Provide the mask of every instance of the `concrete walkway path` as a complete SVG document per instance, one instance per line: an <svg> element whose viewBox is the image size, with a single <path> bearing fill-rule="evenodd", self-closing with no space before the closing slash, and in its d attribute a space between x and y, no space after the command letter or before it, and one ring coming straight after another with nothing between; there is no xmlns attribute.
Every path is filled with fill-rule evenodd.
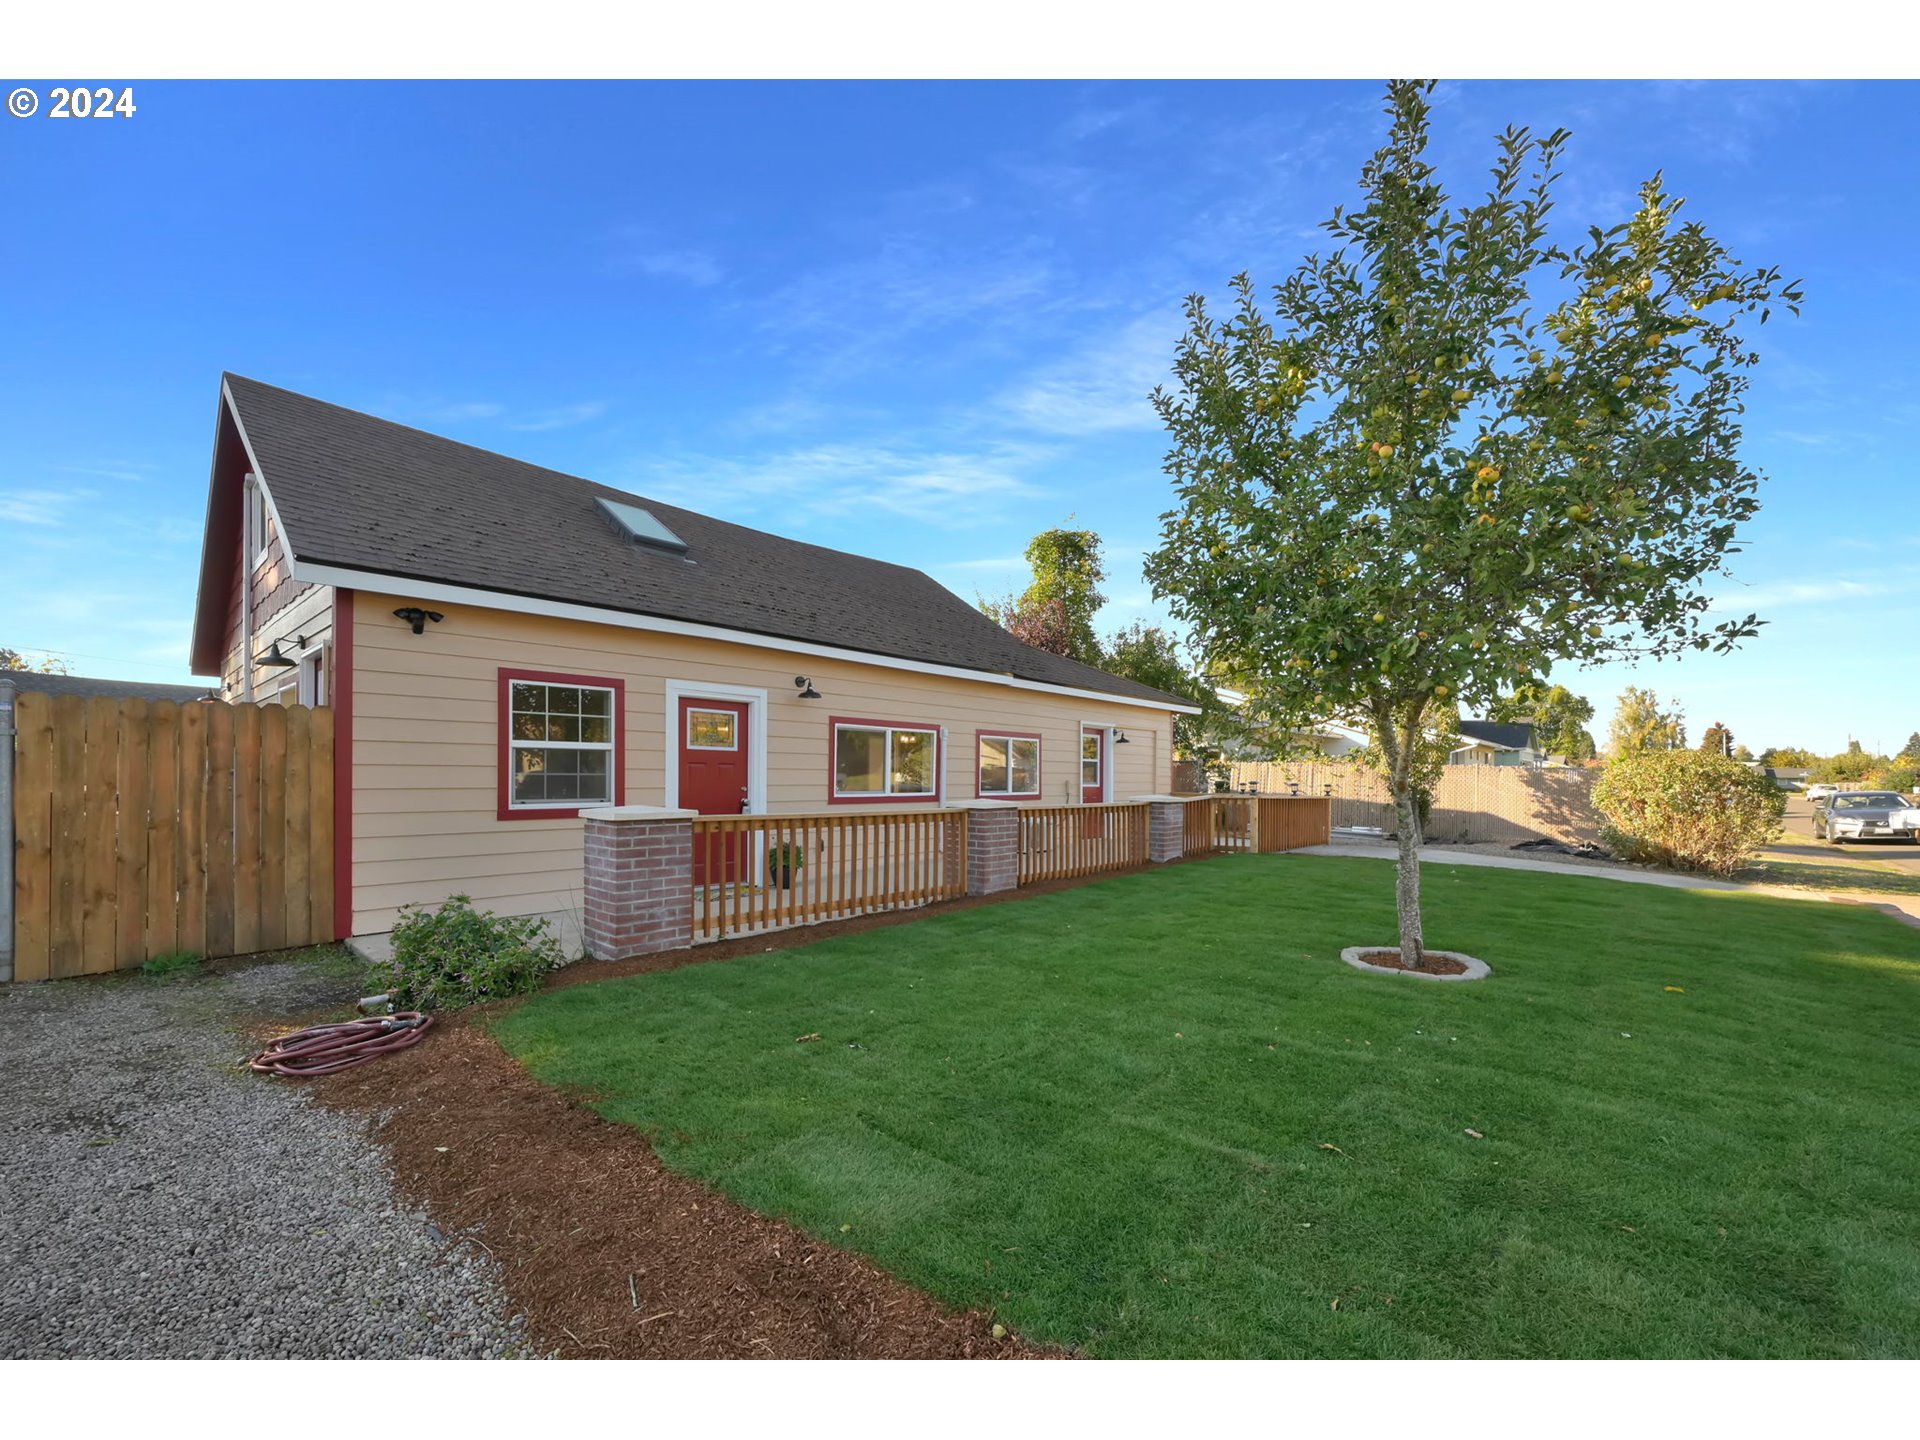
<svg viewBox="0 0 1920 1440"><path fill-rule="evenodd" d="M1473 852L1453 853L1446 847L1423 848L1420 859L1426 864L1449 864L1523 870L1683 889L1748 892L1790 899L1860 905L1880 910L1909 925L1920 929L1920 896L1874 893L1831 893L1788 886L1741 883L1634 868L1557 861L1518 856L1494 856ZM1397 860L1396 847L1368 841L1346 841L1283 852L1289 855L1324 856Z"/></svg>
<svg viewBox="0 0 1920 1440"><path fill-rule="evenodd" d="M1596 865L1513 856L1493 856L1471 852L1455 853L1444 847L1428 847L1420 852L1423 864L1453 864L1544 872L1677 888L1733 891L1763 888L1700 877L1605 865ZM1286 854L1335 856L1350 858L1398 859L1396 846L1370 842L1342 842L1290 850Z"/></svg>

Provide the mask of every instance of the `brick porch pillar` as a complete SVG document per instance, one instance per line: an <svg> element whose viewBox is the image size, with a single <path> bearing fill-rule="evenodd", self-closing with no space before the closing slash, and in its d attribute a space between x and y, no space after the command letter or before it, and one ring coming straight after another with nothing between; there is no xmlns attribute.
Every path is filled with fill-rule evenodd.
<svg viewBox="0 0 1920 1440"><path fill-rule="evenodd" d="M589 955L604 962L692 946L692 860L691 819L698 811L645 806L621 806L584 810L584 946Z"/></svg>
<svg viewBox="0 0 1920 1440"><path fill-rule="evenodd" d="M967 895L974 896L998 893L1017 888L1019 872L1019 807L1008 802L975 800L956 802L950 807L964 812L967 828Z"/></svg>
<svg viewBox="0 0 1920 1440"><path fill-rule="evenodd" d="M1149 805L1149 859L1151 863L1164 863L1182 858L1184 851L1185 802L1178 797L1162 795L1133 796L1132 803Z"/></svg>

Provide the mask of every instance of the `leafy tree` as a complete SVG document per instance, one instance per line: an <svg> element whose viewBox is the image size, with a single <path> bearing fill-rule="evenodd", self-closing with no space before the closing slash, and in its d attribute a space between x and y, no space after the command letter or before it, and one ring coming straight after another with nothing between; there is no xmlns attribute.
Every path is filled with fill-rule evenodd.
<svg viewBox="0 0 1920 1440"><path fill-rule="evenodd" d="M1911 733L1904 745L1894 758L1911 765L1920 766L1920 731Z"/></svg>
<svg viewBox="0 0 1920 1440"><path fill-rule="evenodd" d="M1703 753L1729 756L1732 748L1732 733L1722 724L1716 721L1705 731L1697 748Z"/></svg>
<svg viewBox="0 0 1920 1440"><path fill-rule="evenodd" d="M1591 759L1597 752L1591 733L1585 727L1593 718L1594 708L1591 702L1560 685L1527 684L1518 688L1513 694L1499 698L1487 707L1487 719L1500 722L1532 724L1541 748L1548 754L1562 755L1572 760Z"/></svg>
<svg viewBox="0 0 1920 1440"><path fill-rule="evenodd" d="M1764 767L1790 769L1810 769L1819 763L1821 758L1809 750L1798 747L1770 747L1760 752L1760 762Z"/></svg>
<svg viewBox="0 0 1920 1440"><path fill-rule="evenodd" d="M1754 762L1755 758L1749 747L1744 744L1738 744L1733 748L1732 758L1745 763Z"/></svg>
<svg viewBox="0 0 1920 1440"><path fill-rule="evenodd" d="M979 603L982 611L1024 644L1058 655L1074 658L1072 629L1063 604L1056 599L1030 607L1015 596L999 601L982 599Z"/></svg>
<svg viewBox="0 0 1920 1440"><path fill-rule="evenodd" d="M1307 260L1262 303L1246 273L1235 277L1229 316L1217 322L1200 296L1190 296L1172 384L1152 397L1172 442L1165 462L1177 494L1147 575L1192 632L1200 656L1252 676L1251 705L1300 729L1316 718L1355 719L1379 737L1401 835L1397 893L1402 960L1417 964L1422 944L1414 757L1436 703L1484 704L1562 663L1729 648L1758 632L1756 615L1709 626L1704 578L1719 570L1756 505L1757 474L1739 459L1745 372L1757 359L1738 331L1739 317L1800 298L1773 270L1745 270L1652 178L1626 221L1567 248L1547 238L1557 164L1569 135L1504 131L1485 198L1453 206L1427 159L1430 84L1397 81L1388 89L1389 138L1362 170L1359 208L1337 209L1324 227L1337 249Z"/></svg>
<svg viewBox="0 0 1920 1440"><path fill-rule="evenodd" d="M30 661L19 651L0 645L0 670L24 671L34 673L64 675L70 673L68 665L56 656L46 654L36 661Z"/></svg>
<svg viewBox="0 0 1920 1440"><path fill-rule="evenodd" d="M1057 528L1035 534L1024 552L1032 573L1031 584L1017 597L978 600L981 610L1026 643L1091 664L1099 664L1101 652L1092 619L1107 599L1098 587L1106 576L1099 537L1094 531Z"/></svg>
<svg viewBox="0 0 1920 1440"><path fill-rule="evenodd" d="M1211 685L1195 674L1183 657L1173 636L1163 627L1137 622L1114 633L1103 647L1102 669L1180 696L1201 707L1200 716L1176 715L1174 721L1174 746L1177 757L1200 760L1215 768L1222 759L1232 716Z"/></svg>
<svg viewBox="0 0 1920 1440"><path fill-rule="evenodd" d="M1609 729L1608 751L1612 757L1643 751L1686 748L1685 720L1677 705L1672 711L1661 711L1657 695L1650 689L1628 687L1620 696Z"/></svg>
<svg viewBox="0 0 1920 1440"><path fill-rule="evenodd" d="M1887 758L1866 753L1858 740L1849 742L1849 749L1841 754L1818 761L1809 772L1815 781L1853 786L1866 784L1889 764Z"/></svg>

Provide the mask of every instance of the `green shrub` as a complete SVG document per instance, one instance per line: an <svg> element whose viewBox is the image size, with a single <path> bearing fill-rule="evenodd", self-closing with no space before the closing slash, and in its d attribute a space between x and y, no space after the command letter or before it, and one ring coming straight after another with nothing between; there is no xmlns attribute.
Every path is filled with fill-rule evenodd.
<svg viewBox="0 0 1920 1440"><path fill-rule="evenodd" d="M141 965L142 973L151 978L164 978L197 972L203 963L203 957L196 953L185 951L170 951L150 958Z"/></svg>
<svg viewBox="0 0 1920 1440"><path fill-rule="evenodd" d="M405 906L392 933L393 954L380 981L392 992L397 1008L445 1011L530 992L564 959L546 921L537 917L502 917L474 910L469 896L454 895L436 909Z"/></svg>
<svg viewBox="0 0 1920 1440"><path fill-rule="evenodd" d="M1768 777L1724 756L1684 750L1629 753L1608 763L1593 790L1593 803L1605 821L1603 842L1623 858L1683 870L1730 876L1758 849L1778 834L1786 798Z"/></svg>

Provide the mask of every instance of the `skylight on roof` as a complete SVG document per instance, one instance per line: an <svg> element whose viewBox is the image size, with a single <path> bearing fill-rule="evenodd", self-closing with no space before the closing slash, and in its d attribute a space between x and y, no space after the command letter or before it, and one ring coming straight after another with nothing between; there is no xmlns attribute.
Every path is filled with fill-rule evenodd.
<svg viewBox="0 0 1920 1440"><path fill-rule="evenodd" d="M684 554L688 548L687 543L644 507L596 496L598 505L622 531L638 543L654 548Z"/></svg>

